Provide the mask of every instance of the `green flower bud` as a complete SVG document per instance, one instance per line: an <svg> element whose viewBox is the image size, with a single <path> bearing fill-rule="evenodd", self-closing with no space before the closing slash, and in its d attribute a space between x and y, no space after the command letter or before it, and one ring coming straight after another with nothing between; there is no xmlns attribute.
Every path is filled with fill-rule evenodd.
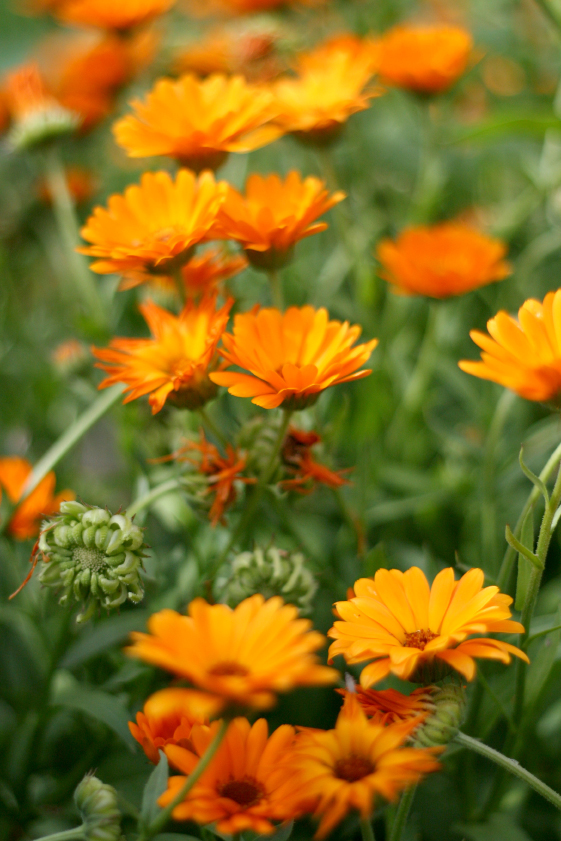
<svg viewBox="0 0 561 841"><path fill-rule="evenodd" d="M466 703L465 689L458 682L446 682L443 686L433 687L425 702L425 707L431 710L430 714L415 731L413 737L413 742L416 747L434 747L448 744L455 736L464 718Z"/></svg>
<svg viewBox="0 0 561 841"><path fill-rule="evenodd" d="M93 775L87 775L79 784L74 793L74 800L82 818L84 834L86 841L118 841L122 837L121 826L121 815L117 805L117 793L113 787L103 783Z"/></svg>
<svg viewBox="0 0 561 841"><path fill-rule="evenodd" d="M249 476L258 478L263 472L269 462L277 440L283 416L271 412L253 418L243 424L238 433L236 444L237 448L247 453L246 468L245 472ZM270 483L273 483L281 478L280 463L280 455L277 467Z"/></svg>
<svg viewBox="0 0 561 841"><path fill-rule="evenodd" d="M109 609L117 607L128 599L134 603L141 601L144 593L140 571L143 567L144 547L144 532L124 513L113 515L105 509L87 506L75 501L61 503L59 514L43 522L38 545L42 561L39 579L43 585L63 591L59 600L60 604L67 604L72 598L85 603L85 609L76 619L82 623L93 616L97 606Z"/></svg>
<svg viewBox="0 0 561 841"><path fill-rule="evenodd" d="M21 151L44 144L59 137L74 132L80 123L80 116L54 102L47 107L30 112L21 120L16 122L8 136L8 142L14 150Z"/></svg>
<svg viewBox="0 0 561 841"><path fill-rule="evenodd" d="M220 601L234 607L246 598L256 593L261 593L266 599L277 595L282 597L285 602L293 604L304 614L310 612L317 585L313 575L306 566L304 556L300 553L292 553L272 546L265 550L258 548L237 555L227 569L217 576L216 591Z"/></svg>

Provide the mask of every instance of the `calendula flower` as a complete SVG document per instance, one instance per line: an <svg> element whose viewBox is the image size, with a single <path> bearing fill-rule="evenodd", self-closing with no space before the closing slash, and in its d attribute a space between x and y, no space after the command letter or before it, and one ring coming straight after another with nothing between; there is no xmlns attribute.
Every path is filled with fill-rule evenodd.
<svg viewBox="0 0 561 841"><path fill-rule="evenodd" d="M239 717L230 723L223 741L211 763L182 802L173 809L172 816L177 821L191 820L201 824L214 824L217 832L234 835L250 829L259 835L271 834L275 828L274 822L288 820L295 815L284 796L291 771L287 769L286 760L295 738L295 729L288 725L281 725L269 738L267 720L260 718L252 726L247 719ZM217 721L208 728L194 727L192 733L193 750L170 744L165 750L171 764L188 776L194 769L215 735L219 725ZM168 781L168 789L157 801L164 808L175 798L186 781L186 776L171 776Z"/></svg>
<svg viewBox="0 0 561 841"><path fill-rule="evenodd" d="M240 273L248 266L248 262L243 256L231 254L221 248L212 247L196 254L181 267L180 272L186 298L192 298L196 299L212 293L225 281ZM122 280L119 288L123 290L135 287L147 282L163 287L169 291L176 291L177 287L174 278L162 274L148 275L144 272L127 274Z"/></svg>
<svg viewBox="0 0 561 841"><path fill-rule="evenodd" d="M264 146L280 136L282 131L269 123L276 113L271 92L266 87L248 84L242 76L229 77L222 74L214 74L203 80L192 74L185 74L177 80L159 79L144 101L134 100L132 104L136 114L125 116L114 125L114 133L117 143L124 148L130 157L165 155L175 158L181 164L197 171L205 168L215 169L223 163L230 152L245 153Z"/></svg>
<svg viewBox="0 0 561 841"><path fill-rule="evenodd" d="M405 742L418 724L418 719L385 725L368 720L354 695L349 694L338 717L335 728L327 731L304 731L299 735L289 762L293 771L292 792L287 797L294 807L313 812L314 817L321 819L315 838L324 838L350 811L357 810L363 820L370 819L379 797L385 801L394 801L402 790L418 782L425 774L435 771L440 767L433 754L433 750L404 747Z"/></svg>
<svg viewBox="0 0 561 841"><path fill-rule="evenodd" d="M138 307L151 330L152 339L114 338L107 349L91 348L94 354L101 362L96 365L110 374L98 387L105 388L115 383L126 383L129 394L125 397L124 404L148 393L153 415L160 411L167 400L178 406L191 409L198 408L214 396L216 389L208 377L209 371L216 362L216 348L227 323L233 299L217 310L215 298L211 296L202 300L199 305L189 301L177 317L149 300Z"/></svg>
<svg viewBox="0 0 561 841"><path fill-rule="evenodd" d="M362 686L368 688L392 673L402 679L427 684L455 670L471 681L476 673L475 658L493 659L508 664L513 654L529 662L526 654L509 643L490 638L469 639L475 634L490 633L524 633L523 625L510 619L512 598L500 592L497 586L483 587L484 572L474 567L455 582L453 568L442 569L430 588L423 571L414 566L404 573L399 570L378 570L374 579L360 578L354 585L354 596L335 605L338 619L327 635L336 640L330 647L330 659L341 653L349 663L375 661L363 669L360 680Z"/></svg>
<svg viewBox="0 0 561 841"><path fill-rule="evenodd" d="M217 228L222 238L235 240L241 244L249 260L255 267L268 269L281 267L290 260L294 245L301 239L326 229L328 223L315 221L346 196L341 190L330 195L323 181L314 177L301 178L299 172L291 171L283 181L276 173L265 177L254 173L246 181L245 195L230 187L218 216Z"/></svg>
<svg viewBox="0 0 561 841"><path fill-rule="evenodd" d="M198 178L192 171L181 169L173 181L168 172L144 173L140 184L127 187L123 195L115 194L108 199L108 209L96 207L81 231L83 238L92 244L77 250L97 259L90 265L93 271L103 274L169 274L189 260L193 246L209 237L216 221L216 215L227 191L227 183L216 182L211 172L204 172Z"/></svg>
<svg viewBox="0 0 561 841"><path fill-rule="evenodd" d="M115 3L110 0L63 0L60 4L55 5L54 14L64 22L74 24L121 32L130 30L140 25L148 22L168 11L176 0L123 0L119 3Z"/></svg>
<svg viewBox="0 0 561 841"><path fill-rule="evenodd" d="M159 761L159 751L170 745L177 745L192 750L191 734L194 724L208 725L210 720L219 712L220 701L215 697L195 690L176 687L171 687L157 692L150 696L144 706L143 711L136 714L136 723L129 722L130 731L135 740L139 743L150 761L156 765Z"/></svg>
<svg viewBox="0 0 561 841"><path fill-rule="evenodd" d="M422 295L440 299L463 294L508 276L513 271L504 258L508 249L503 241L488 236L460 222L446 222L430 226L407 227L395 240L384 239L378 244L376 256L382 266L381 277L388 281L398 293L410 295Z"/></svg>
<svg viewBox="0 0 561 841"><path fill-rule="evenodd" d="M325 0L188 0L189 12L198 17L206 17L212 15L232 16L262 13L280 9L285 6L308 5L321 5Z"/></svg>
<svg viewBox="0 0 561 841"><path fill-rule="evenodd" d="M314 489L316 484L323 484L332 488L337 488L350 482L342 475L343 471L334 471L315 461L311 452L312 447L321 442L321 438L315 431L307 432L290 425L282 449L282 459L289 471L293 474L293 478L283 480L280 484L285 489L291 489L301 493L307 493Z"/></svg>
<svg viewBox="0 0 561 841"><path fill-rule="evenodd" d="M148 623L149 634L132 633L133 645L127 649L129 654L187 679L197 687L223 698L225 703L263 709L273 706L277 692L289 691L298 686L319 686L333 683L337 676L335 670L319 665L314 652L324 644L323 635L310 630L311 622L298 618L297 608L283 603L281 598L275 597L266 601L259 593L244 600L234 609L222 604L210 605L202 599L195 599L189 606L187 617L172 610L164 610L152 615Z"/></svg>
<svg viewBox="0 0 561 841"><path fill-rule="evenodd" d="M375 723L384 725L414 719L419 722L425 719L433 709L431 701L431 694L438 688L433 686L416 688L408 696L394 689L381 690L365 689L360 686L356 686L353 693L339 689L335 690L346 698L350 694L355 694L357 700L366 716Z"/></svg>
<svg viewBox="0 0 561 841"><path fill-rule="evenodd" d="M360 335L361 328L334 320L330 321L327 309L305 306L301 308L291 307L283 314L275 308L264 308L235 316L233 334L224 333L223 338L225 349L220 351L229 364L236 365L251 373L215 372L210 375L212 381L227 388L233 396L252 397L252 402L268 410L284 404L285 408L301 409L315 401L322 390L337 384L362 378L371 373L370 369L358 370L369 358L377 343L377 339L352 347Z"/></svg>
<svg viewBox="0 0 561 841"><path fill-rule="evenodd" d="M379 74L385 82L423 94L438 94L448 89L465 72L473 47L473 41L470 33L459 27L439 24L423 27L400 25L391 29L381 36L376 45Z"/></svg>
<svg viewBox="0 0 561 841"><path fill-rule="evenodd" d="M21 66L8 74L4 86L4 94L11 121L11 127L8 140L13 149L21 150L33 147L74 131L80 123L79 115L65 108L48 89L36 63L30 63Z"/></svg>
<svg viewBox="0 0 561 841"><path fill-rule="evenodd" d="M74 492L66 490L54 495L56 479L54 471L49 472L32 492L18 505L27 481L32 471L32 465L24 458L14 456L0 457L0 501L3 490L6 494L10 503L16 507L10 518L8 526L8 533L18 540L26 540L34 536L39 532L40 520L45 516L57 511L62 501L74 499Z"/></svg>
<svg viewBox="0 0 561 841"><path fill-rule="evenodd" d="M518 320L503 310L487 322L488 335L476 330L470 332L471 339L482 349L482 361L461 360L458 366L467 373L499 383L528 400L557 404L561 390L561 289L546 294L543 302L529 298L518 311Z"/></svg>

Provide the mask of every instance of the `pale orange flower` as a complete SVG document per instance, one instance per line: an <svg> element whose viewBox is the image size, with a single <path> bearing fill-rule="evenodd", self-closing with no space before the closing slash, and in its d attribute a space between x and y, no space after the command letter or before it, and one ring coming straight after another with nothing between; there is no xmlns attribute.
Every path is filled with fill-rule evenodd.
<svg viewBox="0 0 561 841"><path fill-rule="evenodd" d="M180 270L186 298L198 298L213 292L225 281L240 273L248 266L248 262L243 256L231 254L220 248L208 248L202 252L192 257ZM125 290L149 282L162 286L168 290L176 290L176 284L173 278L165 275L149 275L142 272L137 274L129 274L123 278L119 288Z"/></svg>
<svg viewBox="0 0 561 841"><path fill-rule="evenodd" d="M75 339L71 339L61 343L55 348L51 354L51 360L54 366L61 375L66 376L79 370L89 362L91 361L89 351L86 345Z"/></svg>
<svg viewBox="0 0 561 841"><path fill-rule="evenodd" d="M430 714L434 712L434 706L431 702L431 696L434 690L432 686L417 688L407 695L394 689L381 690L365 689L358 685L352 694L356 694L357 699L365 715L373 722L384 725L415 719L418 725ZM346 697L350 694L347 690L337 689L338 693Z"/></svg>
<svg viewBox="0 0 561 841"><path fill-rule="evenodd" d="M214 74L203 80L192 74L185 74L177 80L160 79L143 102L135 99L132 103L135 113L118 120L114 127L116 142L124 148L130 157L165 155L175 158L183 165L198 171L204 168L215 169L222 164L230 152L245 153L266 145L279 137L283 131L269 123L276 113L271 92L266 87L248 84L242 76L229 77L222 74Z"/></svg>
<svg viewBox="0 0 561 841"><path fill-rule="evenodd" d="M298 617L298 609L292 605L285 605L279 596L266 601L259 593L244 600L233 609L223 604L210 605L202 599L195 599L189 606L187 617L172 610L163 610L151 616L148 623L150 634L132 633L133 645L126 650L129 654L187 679L196 686L223 698L224 702L259 709L269 708L274 704L277 693L290 691L298 686L316 686L333 684L338 676L335 670L320 665L314 652L324 644L324 636L312 630L310 621Z"/></svg>
<svg viewBox="0 0 561 841"><path fill-rule="evenodd" d="M54 7L54 14L66 23L95 27L102 29L118 31L126 31L148 22L168 11L176 0L122 0L118 3L108 0L62 0Z"/></svg>
<svg viewBox="0 0 561 841"><path fill-rule="evenodd" d="M370 369L358 370L369 358L377 343L377 339L352 347L360 335L361 329L358 325L350 326L348 322L330 321L327 309L305 306L301 308L291 307L283 314L275 308L263 308L235 316L233 334L224 333L223 340L225 348L221 353L229 364L236 365L251 373L217 372L210 375L213 382L226 387L233 396L251 397L253 403L267 409L276 408L282 404L287 408L299 409L312 404L323 390L334 385L362 378L371 373Z"/></svg>
<svg viewBox="0 0 561 841"><path fill-rule="evenodd" d="M226 182L216 182L211 172L204 172L197 178L192 171L182 169L177 174L174 181L167 172L144 173L140 184L127 187L123 195L115 194L108 199L108 210L97 206L80 233L91 245L78 250L97 259L91 266L93 271L103 274L117 273L136 276L140 273L168 274L189 259L192 247L211 236L217 213L228 189Z"/></svg>
<svg viewBox="0 0 561 841"><path fill-rule="evenodd" d="M503 310L487 322L488 335L477 330L470 331L470 336L482 350L482 361L461 360L458 366L467 373L496 382L510 389L528 400L558 404L561 388L561 289L546 294L543 302L531 298L524 302L518 313L518 320Z"/></svg>
<svg viewBox="0 0 561 841"><path fill-rule="evenodd" d="M10 519L8 526L8 533L18 540L26 540L35 536L39 532L40 522L42 518L58 511L59 506L62 501L74 500L75 496L72 491L66 490L54 495L56 478L53 471L49 472L41 481L32 493L18 505L27 481L32 471L32 465L24 458L13 456L11 457L0 457L0 501L3 489L12 504L17 506Z"/></svg>
<svg viewBox="0 0 561 841"><path fill-rule="evenodd" d="M249 80L260 81L272 78L281 72L282 66L278 57L275 53L275 48L281 34L280 30L273 23L251 22L248 24L242 23L214 28L204 37L187 45L176 57L175 66L178 73L192 72L204 76L215 73L240 74Z"/></svg>
<svg viewBox="0 0 561 841"><path fill-rule="evenodd" d="M381 277L391 283L395 290L402 294L426 296L439 299L462 294L507 277L512 271L511 266L504 260L507 250L506 244L500 240L492 238L457 220L428 226L409 227L402 231L396 240L384 239L378 243L376 256L382 266Z"/></svg>
<svg viewBox="0 0 561 841"><path fill-rule="evenodd" d="M475 634L490 633L524 633L521 623L511 620L509 605L514 601L495 586L483 588L484 574L481 569L472 569L455 582L453 568L442 569L430 588L423 571L413 566L404 573L399 570L378 570L374 579L360 578L354 585L355 597L335 604L338 619L327 635L336 640L330 647L330 659L341 653L349 664L375 660L363 669L360 680L362 686L368 688L392 673L401 679L428 684L454 669L472 681L476 671L475 657L492 659L509 664L512 653L528 662L526 654L508 643L490 638L467 639Z"/></svg>
<svg viewBox="0 0 561 841"><path fill-rule="evenodd" d="M129 393L122 402L126 403L150 393L149 402L153 414L161 411L167 399L177 406L192 409L198 408L214 396L216 389L207 376L217 360L216 348L227 323L233 299L217 310L215 297L209 296L197 304L188 301L178 317L150 301L140 305L139 309L151 330L152 339L114 338L107 349L91 348L94 354L101 362L96 364L110 375L98 387L105 388L117 383L126 383Z"/></svg>
<svg viewBox="0 0 561 841"><path fill-rule="evenodd" d="M398 25L382 35L376 45L379 72L383 81L399 87L426 94L437 94L449 89L465 71L473 48L473 41L470 33L459 27L447 25L437 25L421 27L404 25Z"/></svg>
<svg viewBox="0 0 561 841"><path fill-rule="evenodd" d="M311 492L317 484L323 484L331 488L337 488L350 482L341 474L348 471L334 471L315 461L311 452L312 447L321 442L321 437L315 432L305 432L290 425L283 445L281 454L282 460L290 472L294 474L292 478L281 481L280 485L283 489L290 490L305 494Z"/></svg>

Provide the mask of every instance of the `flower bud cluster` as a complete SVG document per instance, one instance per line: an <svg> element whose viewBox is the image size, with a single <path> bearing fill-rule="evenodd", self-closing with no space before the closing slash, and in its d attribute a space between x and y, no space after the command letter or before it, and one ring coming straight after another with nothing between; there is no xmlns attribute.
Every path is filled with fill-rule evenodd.
<svg viewBox="0 0 561 841"><path fill-rule="evenodd" d="M453 739L462 723L464 716L466 703L465 688L455 682L448 682L441 686L433 687L431 693L424 702L425 707L430 710L430 714L415 731L413 741L414 747L433 747L446 745Z"/></svg>
<svg viewBox="0 0 561 841"><path fill-rule="evenodd" d="M78 785L74 794L74 799L83 821L82 827L86 841L118 841L122 838L121 825L121 815L117 805L117 792L112 786L103 783L93 775L87 775Z"/></svg>

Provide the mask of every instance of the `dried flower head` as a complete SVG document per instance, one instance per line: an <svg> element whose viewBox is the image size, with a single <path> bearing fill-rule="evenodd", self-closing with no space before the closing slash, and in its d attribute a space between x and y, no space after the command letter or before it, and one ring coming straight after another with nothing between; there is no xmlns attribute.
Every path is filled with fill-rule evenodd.
<svg viewBox="0 0 561 841"><path fill-rule="evenodd" d="M311 451L313 447L321 442L321 437L315 431L307 432L290 425L282 449L282 459L286 468L292 477L281 482L281 487L287 490L292 490L303 494L311 492L319 483L331 488L337 488L350 482L342 474L349 471L333 471L315 460Z"/></svg>
<svg viewBox="0 0 561 841"><path fill-rule="evenodd" d="M50 471L24 500L20 502L26 484L32 472L32 466L26 459L15 456L0 457L0 501L4 490L12 510L9 515L7 529L9 534L18 540L26 540L38 534L41 519L57 511L62 501L74 499L74 493L68 489L54 495L56 479L54 471Z"/></svg>

